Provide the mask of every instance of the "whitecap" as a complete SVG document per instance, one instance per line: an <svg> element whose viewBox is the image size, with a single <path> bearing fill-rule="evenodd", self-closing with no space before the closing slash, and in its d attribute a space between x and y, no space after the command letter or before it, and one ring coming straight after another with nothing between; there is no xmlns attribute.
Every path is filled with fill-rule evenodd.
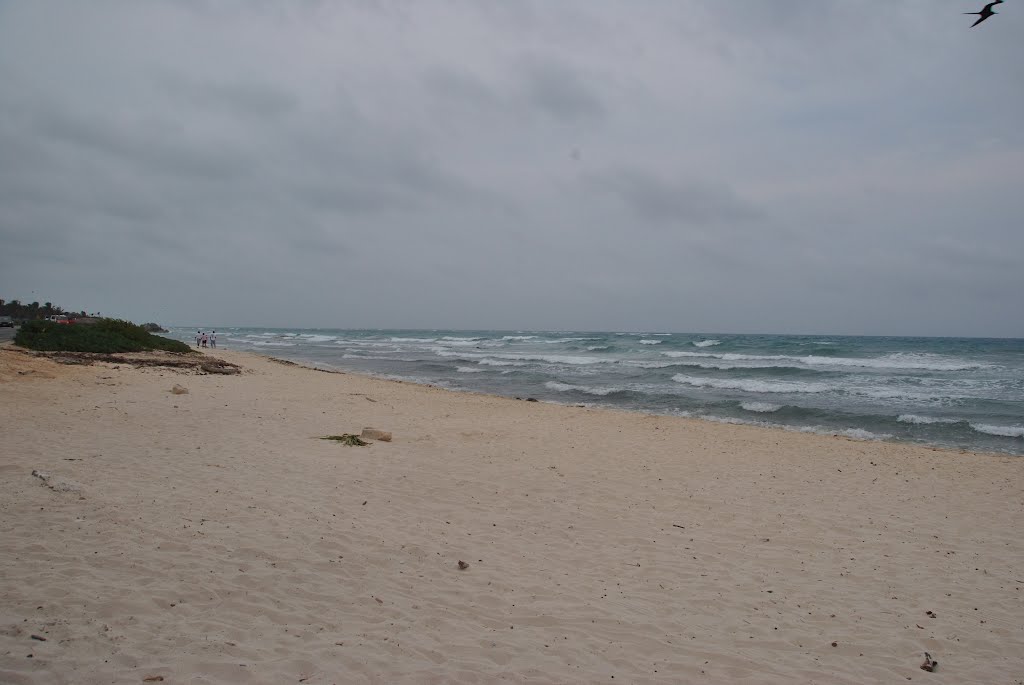
<svg viewBox="0 0 1024 685"><path fill-rule="evenodd" d="M448 346L455 347L471 347L479 345L482 339L480 338L459 338L446 336L436 341L437 343Z"/></svg>
<svg viewBox="0 0 1024 685"><path fill-rule="evenodd" d="M783 405L774 404L765 402L744 402L740 405L742 409L758 413L769 413L777 411L781 409Z"/></svg>
<svg viewBox="0 0 1024 685"><path fill-rule="evenodd" d="M664 341L659 340L649 339L641 339L638 344L649 345L655 345L660 344Z"/></svg>
<svg viewBox="0 0 1024 685"><path fill-rule="evenodd" d="M672 351L665 351L660 354L674 358L692 357L699 358L712 358L726 361L763 363L770 362L788 362L788 364L771 364L775 366L799 365L794 368L828 366L835 367L852 367L899 370L956 371L983 368L983 364L961 360L954 360L936 355L900 353L871 358L830 357L815 355L800 356L784 355L753 355L737 353L723 353Z"/></svg>
<svg viewBox="0 0 1024 685"><path fill-rule="evenodd" d="M458 366L456 370L461 373L481 373L485 371L484 369L476 368L474 367Z"/></svg>
<svg viewBox="0 0 1024 685"><path fill-rule="evenodd" d="M874 433L864 429L853 428L849 429L844 429L833 434L847 437L858 440L883 440L891 438L891 434L884 434Z"/></svg>
<svg viewBox="0 0 1024 685"><path fill-rule="evenodd" d="M723 341L712 339L707 339L709 340L694 341L691 343L695 346L701 348L720 345Z"/></svg>
<svg viewBox="0 0 1024 685"><path fill-rule="evenodd" d="M477 361L478 365L493 366L527 366L526 362L513 361L488 358L482 358Z"/></svg>
<svg viewBox="0 0 1024 685"><path fill-rule="evenodd" d="M958 419L941 418L917 415L909 414L902 414L897 417L897 421L903 423L926 425L931 424L946 424L959 423Z"/></svg>
<svg viewBox="0 0 1024 685"><path fill-rule="evenodd" d="M896 353L873 358L857 358L827 357L812 355L796 358L796 360L811 366L834 366L893 369L948 371L958 371L982 368L983 364L958 360L954 360L936 355L926 354Z"/></svg>
<svg viewBox="0 0 1024 685"><path fill-rule="evenodd" d="M1002 426L986 424L980 424L970 423L971 428L978 432L1001 437L1024 438L1024 426Z"/></svg>
<svg viewBox="0 0 1024 685"><path fill-rule="evenodd" d="M826 392L830 389L828 385L819 383L811 383L778 381L772 382L760 380L740 379L731 380L688 376L681 374L677 374L672 377L674 381L697 387L705 387L729 390L738 390L755 393L819 393Z"/></svg>
<svg viewBox="0 0 1024 685"><path fill-rule="evenodd" d="M600 396L605 396L621 390L621 388L612 387L604 388L598 388L587 386L574 385L552 381L545 382L545 387L560 392L578 391L588 394Z"/></svg>
<svg viewBox="0 0 1024 685"><path fill-rule="evenodd" d="M857 440L883 440L891 438L892 434L878 433L874 433L865 429L853 428L837 430L819 426L807 426L791 429L797 432L824 435L842 436Z"/></svg>
<svg viewBox="0 0 1024 685"><path fill-rule="evenodd" d="M302 334L300 337L304 339L305 341L313 343L322 342L327 342L332 341L337 339L337 336L332 336L316 334Z"/></svg>

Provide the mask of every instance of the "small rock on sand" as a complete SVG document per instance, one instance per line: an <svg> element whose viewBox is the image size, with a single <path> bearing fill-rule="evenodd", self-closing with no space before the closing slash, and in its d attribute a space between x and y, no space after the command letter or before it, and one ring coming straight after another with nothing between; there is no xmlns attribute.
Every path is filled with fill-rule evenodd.
<svg viewBox="0 0 1024 685"><path fill-rule="evenodd" d="M187 394L189 393L189 390L181 385L175 384L172 388L170 392L176 395Z"/></svg>
<svg viewBox="0 0 1024 685"><path fill-rule="evenodd" d="M392 433L390 432L377 429L370 427L364 427L360 435L361 438L366 439L370 439L388 442L392 441Z"/></svg>

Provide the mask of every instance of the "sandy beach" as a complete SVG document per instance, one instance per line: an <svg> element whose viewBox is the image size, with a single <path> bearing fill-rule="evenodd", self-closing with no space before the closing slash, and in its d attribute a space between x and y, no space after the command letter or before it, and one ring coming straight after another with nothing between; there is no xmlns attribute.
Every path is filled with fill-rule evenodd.
<svg viewBox="0 0 1024 685"><path fill-rule="evenodd" d="M522 683L1024 683L1024 460L1013 458L498 398L304 368L245 353L209 351L244 370L233 376L121 363L61 364L2 347L0 365L0 683ZM391 432L394 440L356 448L317 438L371 427ZM935 673L920 669L926 651L940 663Z"/></svg>

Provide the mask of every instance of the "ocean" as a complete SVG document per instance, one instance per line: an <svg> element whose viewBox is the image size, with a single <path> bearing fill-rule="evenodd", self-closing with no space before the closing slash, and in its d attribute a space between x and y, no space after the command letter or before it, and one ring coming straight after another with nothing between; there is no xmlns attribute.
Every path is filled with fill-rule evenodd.
<svg viewBox="0 0 1024 685"><path fill-rule="evenodd" d="M718 422L776 427L791 430L1024 456L1024 339L878 337L542 331L374 330L217 328L219 348L252 351L313 366L439 386L447 389L658 414L692 417ZM171 336L193 344L196 328L173 328Z"/></svg>

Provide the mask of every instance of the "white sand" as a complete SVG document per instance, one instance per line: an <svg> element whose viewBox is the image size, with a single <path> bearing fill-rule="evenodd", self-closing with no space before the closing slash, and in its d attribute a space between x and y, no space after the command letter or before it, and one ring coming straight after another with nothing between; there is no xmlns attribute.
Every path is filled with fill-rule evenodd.
<svg viewBox="0 0 1024 685"><path fill-rule="evenodd" d="M1023 683L1024 665L1024 459L963 453L495 398L288 366L243 353L215 353L246 367L243 376L191 375L164 369L62 366L4 348L0 358L0 683L137 683L161 675L166 683L898 683ZM394 442L354 448L314 438L368 427L393 431ZM80 486L80 492L51 490L32 469ZM918 669L927 650L941 664L934 674ZM190 393L171 394L176 382Z"/></svg>

